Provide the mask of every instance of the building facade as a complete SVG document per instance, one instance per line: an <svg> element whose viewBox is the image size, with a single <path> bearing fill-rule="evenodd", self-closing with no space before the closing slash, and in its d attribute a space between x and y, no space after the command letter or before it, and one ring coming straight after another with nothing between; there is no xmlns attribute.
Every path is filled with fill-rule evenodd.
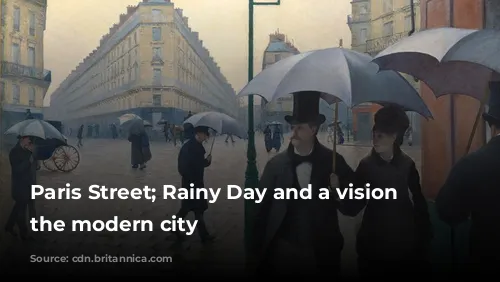
<svg viewBox="0 0 500 282"><path fill-rule="evenodd" d="M393 44L415 32L420 31L420 0L356 0L352 2L352 16L348 16L348 24L351 30L352 38L352 49L357 51L366 53L372 56L376 56L381 51ZM371 131L373 124L373 115L381 107L377 105L364 104L353 109L353 130L358 141L369 141L371 138ZM413 143L419 145L421 132L420 127L420 117L415 113L409 112L408 115L412 129L413 135ZM406 76L407 80L419 91L421 84L411 77ZM413 1L413 11L410 7Z"/></svg>
<svg viewBox="0 0 500 282"><path fill-rule="evenodd" d="M80 63L51 96L50 113L58 117L73 129L82 124L97 124L101 128L109 128L110 124L118 122L117 117L125 113L134 113L156 125L159 120L164 119L175 124L181 124L189 111L193 113L212 110L222 112L234 117L238 116L238 105L235 92L208 51L203 45L197 32L192 31L188 24L188 18L168 0L145 0L136 6L128 6L126 14L121 14L119 23L110 28L109 33L102 38L99 46Z"/></svg>
<svg viewBox="0 0 500 282"><path fill-rule="evenodd" d="M286 35L277 31L274 33L269 35L269 42L264 54L262 68L263 69L283 59L300 53L298 49L289 41L287 40ZM266 101L262 100L261 105L262 109L261 113L262 113L261 121L265 123L266 122L278 121L284 123L284 116L292 114L293 106L293 101L292 96L284 98L281 98L276 101L267 103Z"/></svg>
<svg viewBox="0 0 500 282"><path fill-rule="evenodd" d="M0 37L0 90L2 130L24 119L28 108L35 118L42 118L43 101L51 82L51 72L44 69L43 47L46 22L47 0L1 0Z"/></svg>
<svg viewBox="0 0 500 282"><path fill-rule="evenodd" d="M371 23L371 0L354 0L351 2L352 10L352 14L347 17L347 23L351 31L351 49L359 52L366 53L366 43L370 35Z"/></svg>

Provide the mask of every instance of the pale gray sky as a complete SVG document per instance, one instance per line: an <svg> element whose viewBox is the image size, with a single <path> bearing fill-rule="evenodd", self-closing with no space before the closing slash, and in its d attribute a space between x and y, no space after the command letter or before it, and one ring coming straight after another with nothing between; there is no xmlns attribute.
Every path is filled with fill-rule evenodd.
<svg viewBox="0 0 500 282"><path fill-rule="evenodd" d="M51 70L53 82L45 99L45 105L49 103L51 94L84 57L97 47L100 39L118 19L120 14L126 12L127 5L135 5L140 1L134 0L50 0L47 15L47 26L44 45L45 68ZM350 32L346 22L351 10L350 0L282 0L281 6L255 6L255 75L260 71L263 52L268 42L268 35L278 29L289 37L302 52L311 50L338 46L339 39L343 38L345 47L350 46ZM223 73L237 92L247 83L247 63L248 53L247 49L248 27L248 0L174 0L175 6L184 10L184 14L189 17L189 24L194 31L198 31L203 42L221 68Z"/></svg>

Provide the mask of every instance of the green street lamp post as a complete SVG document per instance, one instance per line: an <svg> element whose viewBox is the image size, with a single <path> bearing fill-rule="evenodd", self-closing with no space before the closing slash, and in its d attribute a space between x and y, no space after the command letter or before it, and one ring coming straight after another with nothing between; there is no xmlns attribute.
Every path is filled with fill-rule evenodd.
<svg viewBox="0 0 500 282"><path fill-rule="evenodd" d="M248 137L247 160L247 168L245 174L245 187L252 188L258 187L259 176L256 161L255 135L254 126L254 95L248 95ZM249 5L248 9L249 13L248 40L248 82L252 81L254 74L254 66L253 62L254 46L254 6L261 6L280 5L280 0L276 0L275 2L254 2L254 0L249 0ZM246 247L249 247L250 242L249 241L252 226L251 217L255 203L249 200L245 200L245 241Z"/></svg>

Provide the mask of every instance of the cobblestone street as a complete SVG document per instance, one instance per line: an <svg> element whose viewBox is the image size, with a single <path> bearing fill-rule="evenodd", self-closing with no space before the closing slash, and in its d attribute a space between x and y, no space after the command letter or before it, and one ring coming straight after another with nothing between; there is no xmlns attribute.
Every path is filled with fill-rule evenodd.
<svg viewBox="0 0 500 282"><path fill-rule="evenodd" d="M87 199L87 194L83 193L81 200L37 200L37 216L43 216L51 220L65 220L67 224L74 219L97 219L108 220L118 215L119 219L151 219L155 224L155 232L130 232L126 233L92 232L46 232L37 236L37 241L25 249L25 253L60 254L90 254L98 250L101 254L118 255L131 254L153 256L166 256L178 253L198 269L208 267L212 270L218 268L235 268L243 265L243 225L244 221L243 200L225 200L225 194L221 195L216 203L210 205L205 217L210 230L216 237L215 243L203 248L197 234L191 236L180 251L172 248L173 241L170 234L160 231L158 223L162 220L169 219L180 208L180 201L157 199L154 203L144 200L122 200L94 201ZM132 169L130 165L130 143L125 140L88 139L84 141L84 148L80 149L81 159L79 167L71 173L52 172L42 169L39 173L39 183L46 187L64 187L67 182L73 187L87 188L91 184L104 185L108 187L123 187L132 188L147 185L158 190L165 184L180 186L180 178L177 171L177 157L180 147L155 141L150 145L153 157L144 171ZM205 184L209 187L223 187L228 184L243 185L246 165L246 142L238 139L234 144L224 142L224 137L218 137L213 150L213 163L205 172ZM354 246L356 219L341 217L341 228L345 238L344 257L344 265L351 265L355 260ZM352 146L339 146L338 151L344 155L350 165L355 167L360 159L369 151L370 147ZM269 157L264 148L263 137L258 135L257 140L258 167L260 174ZM8 251L18 253L20 242L12 240ZM419 163L419 148L409 148L410 155ZM175 267L178 256L174 256L172 266L158 265L162 270ZM321 136L321 141L326 143L326 137Z"/></svg>

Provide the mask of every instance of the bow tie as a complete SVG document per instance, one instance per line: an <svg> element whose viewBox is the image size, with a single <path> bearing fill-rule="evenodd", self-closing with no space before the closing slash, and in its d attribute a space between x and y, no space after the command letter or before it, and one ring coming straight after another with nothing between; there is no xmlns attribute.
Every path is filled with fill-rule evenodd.
<svg viewBox="0 0 500 282"><path fill-rule="evenodd" d="M307 162L312 163L313 161L312 154L306 156L302 156L295 154L293 156L293 160L296 165L298 165L302 163Z"/></svg>

